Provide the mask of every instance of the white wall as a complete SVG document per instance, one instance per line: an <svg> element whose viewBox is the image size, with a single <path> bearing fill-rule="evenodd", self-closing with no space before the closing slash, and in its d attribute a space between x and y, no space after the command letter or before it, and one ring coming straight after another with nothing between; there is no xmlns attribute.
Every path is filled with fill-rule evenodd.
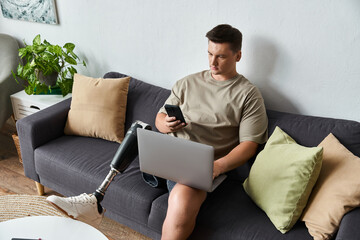
<svg viewBox="0 0 360 240"><path fill-rule="evenodd" d="M104 0L100 1L80 0L56 0L59 25L50 25L6 19L0 14L0 32L15 36L19 41L31 42L34 36L39 33L50 42L62 45L68 41L75 43L77 52L83 58L87 60L88 67L79 69L81 73L98 78L108 71L118 71L163 87L171 88L175 81L188 74L208 68L206 32L216 25L222 23L228 23L240 29L244 35L243 48L243 57L238 66L238 71L258 86L262 92L268 108L278 110L311 115L349 119L360 121L360 0L333 1L329 0L300 1L294 0L195 0Z"/></svg>

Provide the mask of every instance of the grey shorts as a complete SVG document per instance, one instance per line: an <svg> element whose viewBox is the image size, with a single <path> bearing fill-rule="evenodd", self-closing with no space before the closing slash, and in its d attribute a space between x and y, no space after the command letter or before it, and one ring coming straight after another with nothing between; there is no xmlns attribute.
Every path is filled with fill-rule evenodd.
<svg viewBox="0 0 360 240"><path fill-rule="evenodd" d="M142 177L144 181L152 187L165 187L165 180L166 182L166 186L169 192L172 190L176 183L176 182L170 180L166 180L155 176L153 175L142 172Z"/></svg>
<svg viewBox="0 0 360 240"><path fill-rule="evenodd" d="M169 180L167 180L167 188L169 192L170 193L173 188L176 184L176 182Z"/></svg>

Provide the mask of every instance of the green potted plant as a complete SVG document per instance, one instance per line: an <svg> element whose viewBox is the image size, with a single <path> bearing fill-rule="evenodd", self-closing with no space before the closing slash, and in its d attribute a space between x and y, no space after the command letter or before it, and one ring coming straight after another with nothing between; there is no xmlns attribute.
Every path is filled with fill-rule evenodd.
<svg viewBox="0 0 360 240"><path fill-rule="evenodd" d="M53 45L46 40L42 41L39 33L33 40L33 45L27 45L24 40L25 47L19 49L19 56L25 63L19 63L16 73L12 72L15 79L19 84L17 77L22 79L28 84L25 84L25 92L30 95L33 94L58 94L60 93L64 96L72 92L73 76L77 71L74 66L79 64L86 66L85 61L81 61L79 57L74 52L75 45L72 43L66 43L62 48L58 45Z"/></svg>

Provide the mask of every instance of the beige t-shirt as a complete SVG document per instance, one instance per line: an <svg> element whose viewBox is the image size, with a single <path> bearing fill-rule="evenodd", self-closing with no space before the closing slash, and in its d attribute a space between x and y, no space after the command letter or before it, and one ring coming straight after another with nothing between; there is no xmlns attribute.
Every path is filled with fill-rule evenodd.
<svg viewBox="0 0 360 240"><path fill-rule="evenodd" d="M188 124L185 128L171 134L178 137L213 146L215 150L215 159L219 158L227 154L242 141L253 141L260 144L264 143L267 139L267 128L268 122L263 99L259 90L244 77L242 75L238 75L231 79L224 81L217 81L211 76L211 72L209 70L190 75L176 82L169 97L164 104L179 105ZM166 109L163 107L158 111L166 114Z"/></svg>

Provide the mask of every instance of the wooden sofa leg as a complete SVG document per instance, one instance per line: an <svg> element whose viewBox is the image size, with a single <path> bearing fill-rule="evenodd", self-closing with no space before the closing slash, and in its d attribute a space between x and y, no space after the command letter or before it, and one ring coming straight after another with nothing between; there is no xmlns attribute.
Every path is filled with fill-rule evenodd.
<svg viewBox="0 0 360 240"><path fill-rule="evenodd" d="M44 195L44 186L41 184L35 181L36 186L38 194L39 195L41 196Z"/></svg>

